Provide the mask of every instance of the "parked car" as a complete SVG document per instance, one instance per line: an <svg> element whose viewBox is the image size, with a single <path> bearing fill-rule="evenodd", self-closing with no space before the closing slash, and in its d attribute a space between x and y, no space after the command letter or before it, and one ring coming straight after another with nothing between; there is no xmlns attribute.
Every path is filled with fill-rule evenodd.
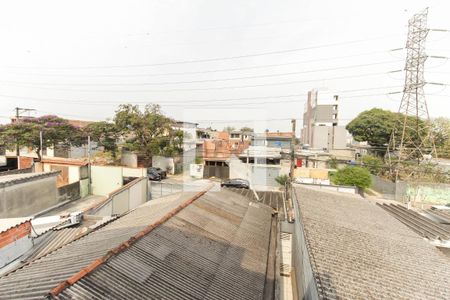
<svg viewBox="0 0 450 300"><path fill-rule="evenodd" d="M226 180L221 183L221 187L229 187L238 188L249 189L250 187L249 181L242 179L237 178L235 179L230 179Z"/></svg>
<svg viewBox="0 0 450 300"><path fill-rule="evenodd" d="M446 210L450 211L450 203L449 203L445 205L435 205L431 206L431 209L436 210Z"/></svg>
<svg viewBox="0 0 450 300"><path fill-rule="evenodd" d="M148 170L147 175L149 179L149 180L154 181L161 181L161 176L155 171L149 171Z"/></svg>
<svg viewBox="0 0 450 300"><path fill-rule="evenodd" d="M163 179L167 178L167 172L158 167L149 167L148 169L147 167L147 172L155 172L159 174L162 180Z"/></svg>

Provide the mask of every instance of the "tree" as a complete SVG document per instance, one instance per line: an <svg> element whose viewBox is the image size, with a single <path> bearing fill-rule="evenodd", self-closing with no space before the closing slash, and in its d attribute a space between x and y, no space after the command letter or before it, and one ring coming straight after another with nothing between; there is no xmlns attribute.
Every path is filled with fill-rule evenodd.
<svg viewBox="0 0 450 300"><path fill-rule="evenodd" d="M404 115L377 108L372 109L361 113L346 126L346 128L352 135L355 140L361 142L366 141L371 146L375 148L381 157L383 156L389 143L394 127L398 129L400 124L403 124L404 119ZM409 125L405 134L415 140L417 135L414 129L416 126L416 117L408 116L406 120ZM419 127L421 128L422 135L425 123L423 120L419 120ZM395 132L396 140L400 141L402 132Z"/></svg>
<svg viewBox="0 0 450 300"><path fill-rule="evenodd" d="M183 132L173 128L174 121L163 114L160 109L160 105L147 105L142 112L137 105L126 104L119 106L114 119L116 127L119 133L126 137L126 147L131 150L140 152L148 159L154 155L173 156L182 152L183 140Z"/></svg>
<svg viewBox="0 0 450 300"><path fill-rule="evenodd" d="M370 146L383 146L389 144L390 137L396 121L395 113L390 111L377 108L372 109L361 113L347 125L346 128L352 135L356 141L367 141Z"/></svg>
<svg viewBox="0 0 450 300"><path fill-rule="evenodd" d="M14 149L17 144L21 147L31 147L36 153L40 161L41 159L40 131L42 133L43 138L42 143L43 148L52 147L59 145L71 145L78 146L82 144L83 138L81 131L72 125L65 119L52 115L48 115L35 118L24 119L14 123L1 126L0 129L0 139L5 147L9 149Z"/></svg>
<svg viewBox="0 0 450 300"><path fill-rule="evenodd" d="M117 142L120 135L118 130L115 124L104 121L99 122L94 122L89 124L88 126L84 128L85 134L91 136L92 140L97 142L99 146L104 147L105 151L111 152L113 159L116 159L117 149L118 149Z"/></svg>
<svg viewBox="0 0 450 300"><path fill-rule="evenodd" d="M448 118L441 117L433 120L433 134L437 151L438 157L450 158L450 119Z"/></svg>
<svg viewBox="0 0 450 300"><path fill-rule="evenodd" d="M370 155L364 155L361 160L362 166L368 170L371 174L378 175L383 172L383 167L384 163L382 159L378 157Z"/></svg>
<svg viewBox="0 0 450 300"><path fill-rule="evenodd" d="M356 186L363 189L367 188L371 186L371 178L370 174L368 170L364 168L352 166L346 166L346 167L335 172L332 178L333 183L339 185L347 185Z"/></svg>
<svg viewBox="0 0 450 300"><path fill-rule="evenodd" d="M227 126L222 130L229 133L235 130L235 127L229 126Z"/></svg>
<svg viewBox="0 0 450 300"><path fill-rule="evenodd" d="M289 181L289 177L286 175L280 175L276 177L275 176L275 181L282 186L285 186Z"/></svg>
<svg viewBox="0 0 450 300"><path fill-rule="evenodd" d="M243 127L239 130L242 132L246 132L251 133L249 132L254 132L254 129L249 127L243 126L245 127Z"/></svg>

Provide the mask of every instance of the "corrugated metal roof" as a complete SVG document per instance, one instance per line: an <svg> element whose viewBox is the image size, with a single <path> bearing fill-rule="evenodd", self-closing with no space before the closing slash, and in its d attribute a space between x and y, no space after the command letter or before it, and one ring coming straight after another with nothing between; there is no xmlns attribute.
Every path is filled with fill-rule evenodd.
<svg viewBox="0 0 450 300"><path fill-rule="evenodd" d="M438 224L425 217L414 211L406 208L404 206L391 204L382 204L376 203L381 207L387 211L404 224L419 235L432 240L438 239L441 240L450 240L450 230L445 227Z"/></svg>
<svg viewBox="0 0 450 300"><path fill-rule="evenodd" d="M279 220L284 221L286 217L285 215L284 198L284 194L280 191L256 191L258 196L258 200L255 196L254 191L246 189L230 188L225 188L234 192L244 196L253 201L260 202L271 207L278 212L278 216Z"/></svg>
<svg viewBox="0 0 450 300"><path fill-rule="evenodd" d="M21 299L28 299L45 295L60 282L65 280L87 266L96 259L103 256L106 252L123 242L149 224L155 221L181 203L192 193L188 193L175 197L168 197L165 202L159 201L154 201L153 205L147 205L135 210L100 229L84 237L66 245L54 252L30 263L0 279L0 299L8 298Z"/></svg>
<svg viewBox="0 0 450 300"><path fill-rule="evenodd" d="M317 284L319 296L328 299L450 299L450 262L441 252L374 203L356 196L316 190L298 185L296 192L300 214L297 217L303 225L306 243L314 278Z"/></svg>
<svg viewBox="0 0 450 300"><path fill-rule="evenodd" d="M31 221L32 218L28 217L22 217L18 218L4 218L0 219L0 233L6 232L7 231L12 228L19 226L24 223Z"/></svg>
<svg viewBox="0 0 450 300"><path fill-rule="evenodd" d="M118 299L156 298L173 299L262 299L263 295L270 237L271 209L264 205L254 203L249 205L249 201L233 201L234 196L225 193L211 193L202 197L147 235L131 247L112 258L95 271L62 292L57 299L69 299L83 297L93 299L97 298Z"/></svg>
<svg viewBox="0 0 450 300"><path fill-rule="evenodd" d="M247 199L227 191L216 193L209 192L157 227L127 249L115 255L93 271L62 291L57 297L63 299L72 298L135 299L139 298L196 299L200 298L219 299L260 299L263 292L267 264L268 246L270 241L271 209L265 205L252 203ZM184 193L154 201L153 205L145 205L98 230L59 249L0 279L0 298L29 299L34 297L41 298L57 286L114 248L159 219L191 197L195 193Z"/></svg>

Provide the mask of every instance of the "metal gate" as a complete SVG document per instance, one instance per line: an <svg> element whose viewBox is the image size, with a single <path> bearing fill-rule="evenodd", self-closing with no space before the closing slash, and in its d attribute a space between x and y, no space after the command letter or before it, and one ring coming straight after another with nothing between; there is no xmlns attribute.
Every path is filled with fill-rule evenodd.
<svg viewBox="0 0 450 300"><path fill-rule="evenodd" d="M228 179L229 177L229 166L227 162L219 161L206 161L205 163L203 177L206 179L212 177L214 177L222 179Z"/></svg>

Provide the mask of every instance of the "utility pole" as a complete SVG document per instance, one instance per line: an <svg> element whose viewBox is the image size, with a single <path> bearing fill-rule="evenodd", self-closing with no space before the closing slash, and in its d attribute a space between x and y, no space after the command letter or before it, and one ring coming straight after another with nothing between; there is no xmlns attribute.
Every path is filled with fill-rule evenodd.
<svg viewBox="0 0 450 300"><path fill-rule="evenodd" d="M414 162L418 166L424 158L437 158L437 154L432 131L424 90L425 81L424 76L424 67L427 56L425 52L425 44L429 29L427 29L427 21L428 7L425 10L413 16L408 22L408 36L406 45L407 53L405 68L406 73L402 99L400 104L399 111L402 117L395 125L392 133L387 151L391 174L395 176L397 182L399 175L399 170L406 171L401 165L405 163L409 163ZM407 178L415 174L412 169L404 174Z"/></svg>
<svg viewBox="0 0 450 300"><path fill-rule="evenodd" d="M88 137L88 188L90 194L91 192L91 159L91 138L89 134Z"/></svg>
<svg viewBox="0 0 450 300"><path fill-rule="evenodd" d="M41 129L40 134L40 157L42 161L43 151L43 133Z"/></svg>
<svg viewBox="0 0 450 300"><path fill-rule="evenodd" d="M295 136L296 128L296 120L294 119L291 120L292 125L292 129L291 146L291 155L290 174L290 178L291 184L294 180L294 176L295 162L295 140L296 134Z"/></svg>
<svg viewBox="0 0 450 300"><path fill-rule="evenodd" d="M35 111L35 109L24 108L16 107L15 110L16 123L20 122L21 112L26 112ZM20 146L18 141L18 137L16 137L16 150L17 164L17 168L21 167L20 166L19 162L20 152Z"/></svg>

